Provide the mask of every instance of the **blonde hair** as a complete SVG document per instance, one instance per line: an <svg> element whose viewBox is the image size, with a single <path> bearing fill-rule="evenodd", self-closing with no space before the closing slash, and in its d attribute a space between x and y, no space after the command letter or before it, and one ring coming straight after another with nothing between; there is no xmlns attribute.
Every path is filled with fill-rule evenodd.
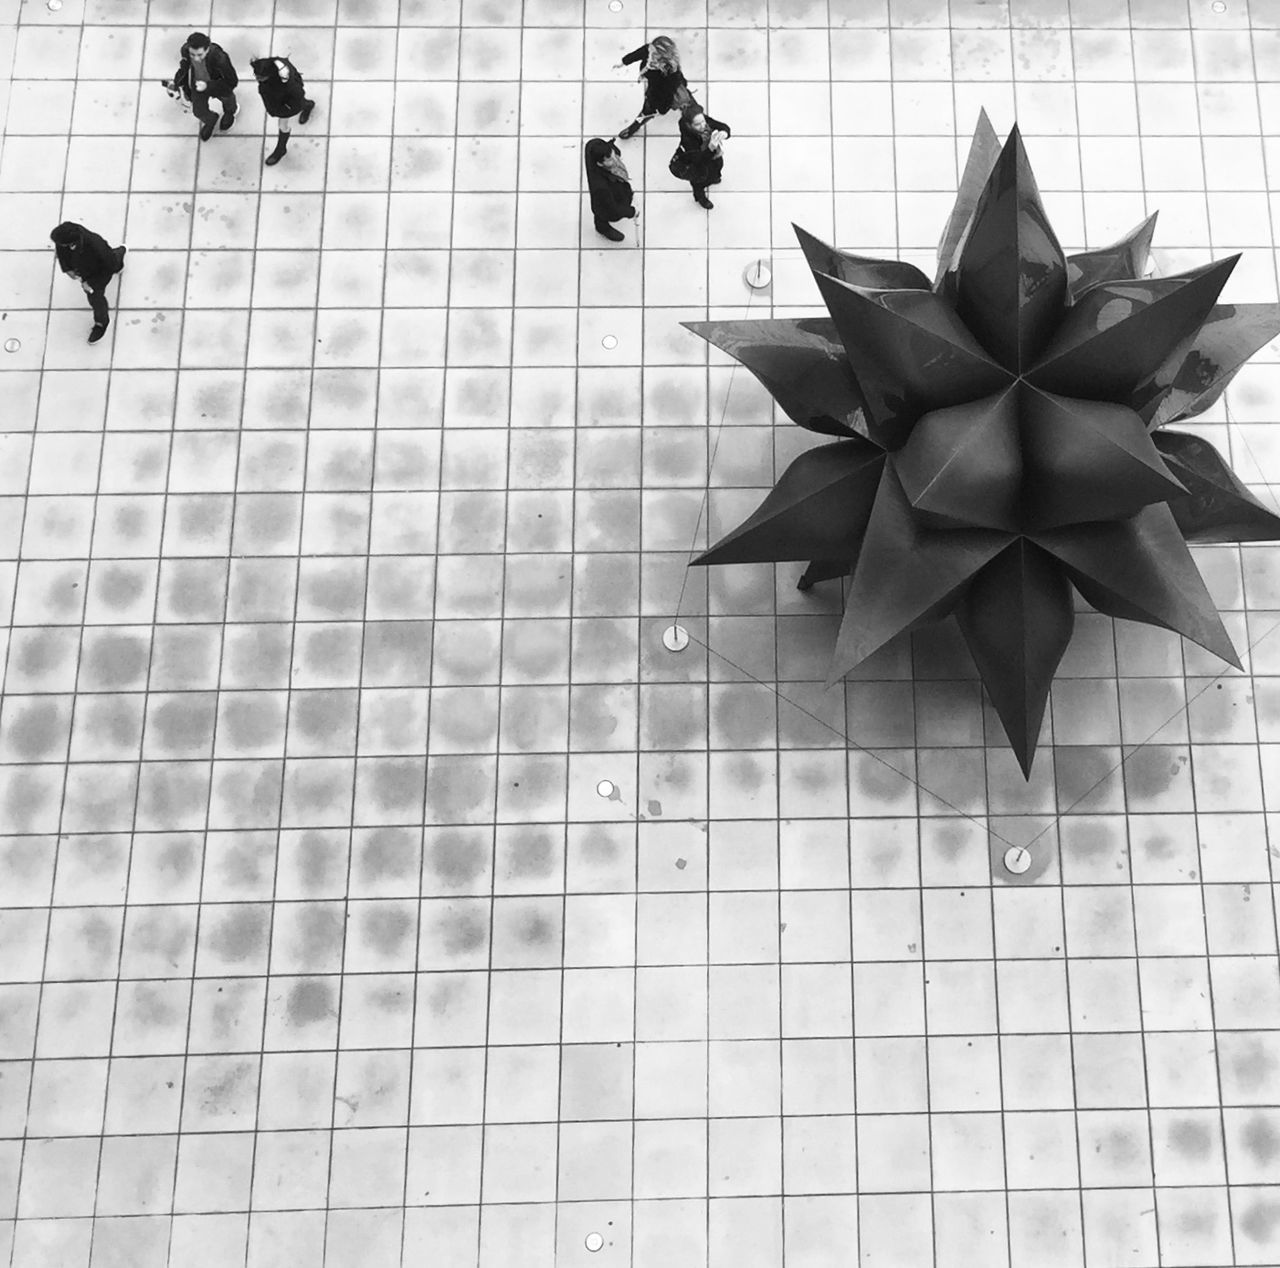
<svg viewBox="0 0 1280 1268"><path fill-rule="evenodd" d="M666 36L656 36L649 44L649 52L645 69L654 69L666 74L680 71L680 64L678 50L673 40Z"/></svg>

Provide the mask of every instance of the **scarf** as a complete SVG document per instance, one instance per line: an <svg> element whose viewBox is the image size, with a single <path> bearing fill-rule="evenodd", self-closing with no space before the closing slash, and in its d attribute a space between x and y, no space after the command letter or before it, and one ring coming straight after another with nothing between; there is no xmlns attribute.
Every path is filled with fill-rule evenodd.
<svg viewBox="0 0 1280 1268"><path fill-rule="evenodd" d="M630 184L628 171L620 155L611 151L596 164L620 182Z"/></svg>

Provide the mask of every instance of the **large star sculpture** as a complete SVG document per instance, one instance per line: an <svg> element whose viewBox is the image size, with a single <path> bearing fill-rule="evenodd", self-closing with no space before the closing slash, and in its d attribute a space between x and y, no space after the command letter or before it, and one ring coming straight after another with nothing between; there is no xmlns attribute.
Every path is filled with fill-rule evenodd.
<svg viewBox="0 0 1280 1268"><path fill-rule="evenodd" d="M1238 255L1173 277L1144 278L1155 215L1110 248L1065 257L1045 214L1018 129L1001 146L984 113L979 121L954 208L941 240L936 281L908 263L848 255L795 228L829 317L689 323L688 327L748 367L795 424L840 439L811 449L792 462L755 513L695 561L699 565L810 560L799 586L852 574L828 683L834 683L897 635L954 614L1024 774L1029 776L1052 680L1073 631L1073 589L1100 612L1173 630L1239 667L1234 650L1186 544L1280 538L1280 519L1252 497L1211 445L1196 435L1160 430L1209 408L1244 361L1280 331L1280 304L1216 304Z"/></svg>

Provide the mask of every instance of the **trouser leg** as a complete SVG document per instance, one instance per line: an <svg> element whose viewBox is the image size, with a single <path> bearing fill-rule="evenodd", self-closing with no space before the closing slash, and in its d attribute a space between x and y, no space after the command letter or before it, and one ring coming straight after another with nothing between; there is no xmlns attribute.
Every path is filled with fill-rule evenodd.
<svg viewBox="0 0 1280 1268"><path fill-rule="evenodd" d="M86 293L94 317L95 325L104 327L108 325L110 320L110 312L105 292L106 280L102 279L92 283L82 280L82 285Z"/></svg>
<svg viewBox="0 0 1280 1268"><path fill-rule="evenodd" d="M238 107L234 92L229 91L218 96L221 113L220 127L223 131L230 127L236 116Z"/></svg>
<svg viewBox="0 0 1280 1268"><path fill-rule="evenodd" d="M618 136L623 139L631 137L650 121L655 116L656 112L646 112L642 111L634 120L619 132Z"/></svg>
<svg viewBox="0 0 1280 1268"><path fill-rule="evenodd" d="M211 123L216 122L217 116L210 107L208 94L192 90L190 99L193 116L202 123Z"/></svg>

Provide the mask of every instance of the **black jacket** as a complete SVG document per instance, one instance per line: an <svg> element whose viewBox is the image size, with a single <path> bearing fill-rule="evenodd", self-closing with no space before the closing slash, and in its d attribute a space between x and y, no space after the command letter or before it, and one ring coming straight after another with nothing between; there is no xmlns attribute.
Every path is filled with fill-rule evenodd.
<svg viewBox="0 0 1280 1268"><path fill-rule="evenodd" d="M723 167L723 155L706 147L703 136L688 124L682 115L679 122L681 141L671 160L670 166L673 173L697 186L708 186L720 183ZM731 137L729 125L704 115L710 132L720 131Z"/></svg>
<svg viewBox="0 0 1280 1268"><path fill-rule="evenodd" d="M283 63L290 73L287 79L276 78L258 82L257 86L266 112L273 117L282 118L292 117L303 110L305 99L305 88L302 76L287 58L274 58L276 62Z"/></svg>
<svg viewBox="0 0 1280 1268"><path fill-rule="evenodd" d="M634 216L633 193L631 185L600 166L599 161L610 153L619 154L618 147L610 142L599 138L593 138L587 142L583 152L591 208L594 218L601 221L613 222Z"/></svg>
<svg viewBox="0 0 1280 1268"><path fill-rule="evenodd" d="M642 73L646 83L644 113L665 114L672 108L676 94L681 87L687 87L687 82L682 72L678 70L668 74L655 70L647 70ZM649 54L649 44L647 43L622 58L623 65L647 61Z"/></svg>
<svg viewBox="0 0 1280 1268"><path fill-rule="evenodd" d="M217 43L211 43L206 53L205 62L208 74L208 94L215 97L232 91L239 84L238 76L226 52ZM188 45L184 42L180 54L180 63L173 80L174 86L181 90L189 97L194 90L191 73L192 69Z"/></svg>
<svg viewBox="0 0 1280 1268"><path fill-rule="evenodd" d="M106 241L101 236L74 222L65 222L54 232L70 230L75 231L74 236L69 233L64 235L72 240L55 243L56 259L62 272L82 279L91 286L104 285L118 270L119 258Z"/></svg>

